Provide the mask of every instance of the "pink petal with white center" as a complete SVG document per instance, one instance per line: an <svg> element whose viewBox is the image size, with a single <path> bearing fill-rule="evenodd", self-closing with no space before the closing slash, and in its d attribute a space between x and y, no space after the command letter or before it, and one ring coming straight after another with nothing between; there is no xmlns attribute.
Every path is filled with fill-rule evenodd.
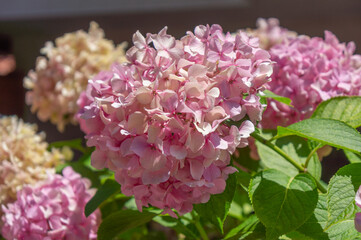
<svg viewBox="0 0 361 240"><path fill-rule="evenodd" d="M139 31L135 31L137 32L133 34L133 40L132 38L133 43L136 48L141 49L145 48L147 45L146 39L144 37Z"/></svg>
<svg viewBox="0 0 361 240"><path fill-rule="evenodd" d="M224 150L228 148L228 143L224 139L220 138L218 134L214 133L212 133L209 138L209 139L212 143L215 148L218 149L222 149Z"/></svg>
<svg viewBox="0 0 361 240"><path fill-rule="evenodd" d="M247 138L251 136L249 135L255 131L255 129L254 125L251 121L247 120L245 121L241 124L241 125L239 129L240 137L243 138Z"/></svg>
<svg viewBox="0 0 361 240"><path fill-rule="evenodd" d="M207 122L199 122L201 123L196 123L194 124L198 132L199 132L204 136L208 135L209 133L214 132L215 128L213 128L211 124Z"/></svg>
<svg viewBox="0 0 361 240"><path fill-rule="evenodd" d="M218 87L214 87L208 91L207 94L207 95L212 97L215 98L219 97L220 93L220 91Z"/></svg>
<svg viewBox="0 0 361 240"><path fill-rule="evenodd" d="M153 38L153 42L154 46L157 50L167 50L174 47L175 43L175 38L171 36L166 34L167 26L160 31L163 31L164 35L162 34L163 35L158 34L155 38L151 37Z"/></svg>
<svg viewBox="0 0 361 240"><path fill-rule="evenodd" d="M267 62L259 64L258 68L257 69L256 74L257 78L258 78L262 77L266 79L272 75L273 71L273 66ZM260 83L259 86L256 87L262 86L261 85Z"/></svg>
<svg viewBox="0 0 361 240"><path fill-rule="evenodd" d="M194 33L196 37L201 38L199 39L206 38L208 36L209 32L209 26L199 25L200 26L196 26L194 30Z"/></svg>
<svg viewBox="0 0 361 240"><path fill-rule="evenodd" d="M170 154L174 157L179 160L183 160L187 155L187 151L185 147L177 145L171 145L170 148Z"/></svg>

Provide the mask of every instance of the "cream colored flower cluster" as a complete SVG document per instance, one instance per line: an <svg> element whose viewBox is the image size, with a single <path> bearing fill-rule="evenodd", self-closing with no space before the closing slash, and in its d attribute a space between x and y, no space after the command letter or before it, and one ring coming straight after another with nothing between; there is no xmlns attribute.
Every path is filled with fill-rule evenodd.
<svg viewBox="0 0 361 240"><path fill-rule="evenodd" d="M38 126L25 123L20 119L14 116L10 117L1 117L0 120L0 205L16 200L16 193L25 185L30 184L34 184L39 181L47 178L46 171L55 172L54 167L62 161L63 157L62 153L56 149L52 149L52 152L47 151L48 145L44 140L46 134L40 133L36 133Z"/></svg>
<svg viewBox="0 0 361 240"><path fill-rule="evenodd" d="M63 131L65 127L68 123L77 124L76 119L74 117L78 110L76 102L81 92L85 90L88 80L100 71L109 69L114 62L120 63L126 61L124 53L126 42L115 47L113 42L104 38L104 32L95 22L91 22L88 33L82 30L77 31L73 33L68 33L63 36L56 39L55 45L51 42L47 42L45 46L40 52L45 55L38 57L35 70L31 70L28 75L24 80L24 87L30 90L26 95L26 101L30 106L33 113L37 112L38 118L42 121L50 120L54 124L56 124L59 131Z"/></svg>

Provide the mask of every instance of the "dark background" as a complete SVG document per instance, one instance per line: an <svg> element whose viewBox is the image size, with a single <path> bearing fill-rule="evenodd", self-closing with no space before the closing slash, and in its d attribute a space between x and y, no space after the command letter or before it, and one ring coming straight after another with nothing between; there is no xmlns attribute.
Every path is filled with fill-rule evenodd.
<svg viewBox="0 0 361 240"><path fill-rule="evenodd" d="M16 114L27 122L38 123L39 129L46 132L48 141L62 140L83 137L77 126L68 126L63 134L59 133L54 126L49 123L42 123L34 116L24 104L24 91L22 87L22 78L29 70L35 66L35 60L46 41L53 40L67 32L71 32L81 29L88 30L90 20L95 20L105 32L107 38L117 43L124 41L131 42L132 34L138 29L144 34L148 32L154 33L160 30L165 26L169 27L167 32L179 38L184 35L186 31L193 30L196 25L217 23L221 25L225 31L233 32L243 28L254 28L257 18L261 17L265 18L274 17L278 18L283 26L300 34L306 34L312 36L323 36L324 30L331 30L343 42L355 41L357 47L357 53L361 53L361 0L355 0L240 0L240 4L222 4L222 0L219 0L219 4L209 6L205 4L193 8L185 7L179 8L172 6L172 0L168 0L170 4L162 8L149 10L143 9L139 10L135 8L130 11L116 11L105 13L92 12L79 14L74 13L61 15L57 14L45 16L9 17L0 17L0 34L4 34L11 40L11 50L15 55L17 63L17 71L7 76L0 77L0 114ZM345 163L342 153L338 151L332 158L326 158L323 162L327 164L327 170L324 177L326 179L337 169ZM2 7L6 10L6 3L1 3Z"/></svg>

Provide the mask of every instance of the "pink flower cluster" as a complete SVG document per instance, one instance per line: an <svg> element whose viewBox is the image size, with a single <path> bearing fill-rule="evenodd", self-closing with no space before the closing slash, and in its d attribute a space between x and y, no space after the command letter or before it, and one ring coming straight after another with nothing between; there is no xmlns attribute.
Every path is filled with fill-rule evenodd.
<svg viewBox="0 0 361 240"><path fill-rule="evenodd" d="M247 33L254 37L260 38L259 39L259 43L261 48L268 50L275 45L281 43L286 39L289 38L293 38L297 36L297 33L289 30L280 26L279 21L278 19L274 18L265 19L260 17L257 21L257 28L255 29L247 29Z"/></svg>
<svg viewBox="0 0 361 240"><path fill-rule="evenodd" d="M361 213L359 212L357 212L355 216L354 222L356 230L359 232L361 232ZM360 186L356 194L355 198L355 202L357 206L361 208L361 186Z"/></svg>
<svg viewBox="0 0 361 240"><path fill-rule="evenodd" d="M17 200L2 207L4 214L2 218L3 224L1 233L4 238L10 240L50 240L55 239L80 240L97 239L97 229L100 222L100 213L99 209L87 218L84 216L84 209L86 204L95 192L90 189L90 181L82 178L69 167L63 169L63 176L49 173L47 181L39 182L37 186L26 186L17 193Z"/></svg>
<svg viewBox="0 0 361 240"><path fill-rule="evenodd" d="M284 104L271 100L263 116L262 127L272 129L278 125L285 126L310 117L318 104L332 97L347 95L361 95L361 55L354 55L355 48L355 44L351 42L347 44L338 42L340 41L331 32L325 31L325 39L317 37L299 36L295 38L288 38L281 43L274 46L270 49L271 59L276 62L273 75L272 80L268 85L270 90L279 95L290 98L294 107L290 107Z"/></svg>
<svg viewBox="0 0 361 240"><path fill-rule="evenodd" d="M194 203L206 203L212 194L224 192L227 176L237 170L229 166L231 154L238 147L247 146L247 139L254 130L254 124L261 119L262 108L257 93L269 79L272 72L272 67L268 52L259 48L257 39L248 37L243 31L237 35L225 34L219 25L196 26L194 33L189 32L179 40L167 34L167 28L162 29L158 34L147 34L145 37L137 31L133 36L134 45L126 54L129 64L114 65L111 72L104 72L89 81L88 89L77 103L82 105L82 129L86 131L87 145L97 147L92 156L92 165L98 169L109 168L115 172L115 178L121 185L122 194L134 195L139 209L150 204L175 217L172 208L183 214L191 211ZM234 126L228 127L223 123L227 120L240 121L247 116L250 120L242 120L240 128Z"/></svg>

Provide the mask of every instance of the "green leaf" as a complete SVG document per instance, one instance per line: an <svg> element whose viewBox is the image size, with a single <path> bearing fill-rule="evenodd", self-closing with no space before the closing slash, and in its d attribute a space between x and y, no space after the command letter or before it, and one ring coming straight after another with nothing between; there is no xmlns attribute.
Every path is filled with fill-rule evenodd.
<svg viewBox="0 0 361 240"><path fill-rule="evenodd" d="M298 229L286 235L292 239L295 240L306 240L304 239L311 240L328 240L328 234L323 231L324 228L327 223L327 216L328 218L327 208L326 195L324 194L319 194L319 198L315 209L314 212L310 218Z"/></svg>
<svg viewBox="0 0 361 240"><path fill-rule="evenodd" d="M352 163L354 164L349 164L341 168L337 171L336 175L341 176L346 176L351 179L352 184L354 188L354 192L356 193L358 189L361 184L361 163Z"/></svg>
<svg viewBox="0 0 361 240"><path fill-rule="evenodd" d="M108 179L105 182L98 190L91 200L86 204L85 209L85 213L86 217L87 217L95 211L99 206L99 205L112 195L120 191L120 186L116 181Z"/></svg>
<svg viewBox="0 0 361 240"><path fill-rule="evenodd" d="M160 224L165 227L174 229L177 233L182 234L191 239L198 239L199 237L199 233L198 231L194 231L191 229L196 229L195 225L181 218L182 219L176 219L172 217L162 215L164 216L157 216L152 220Z"/></svg>
<svg viewBox="0 0 361 240"><path fill-rule="evenodd" d="M340 221L347 219L352 218L352 215L355 210L355 206L354 202L355 192L352 185L351 178L348 177L335 175L330 181L326 198L327 202L329 216L327 221L326 228L327 228Z"/></svg>
<svg viewBox="0 0 361 240"><path fill-rule="evenodd" d="M258 141L256 141L257 150L260 157L262 166L269 169L276 169L281 171L292 177L296 176L299 172L299 170L280 155L276 152ZM278 139L273 143L280 148L289 156L296 161L301 165L304 165L308 156L312 151L309 146L308 142L301 138L296 136L286 136L286 137ZM308 172L318 180L321 178L321 172L322 168L319 160L317 154L313 154L310 160L308 167ZM271 136L265 137L265 133L261 135L267 139L273 137Z"/></svg>
<svg viewBox="0 0 361 240"><path fill-rule="evenodd" d="M84 153L88 150L82 144L82 139L78 138L79 139L74 139L70 140L62 141L53 142L49 144L48 149L55 148L60 148L66 146L67 146L74 149L79 151L83 153Z"/></svg>
<svg viewBox="0 0 361 240"><path fill-rule="evenodd" d="M236 189L232 203L228 213L230 217L236 218L242 221L253 212L253 208L250 202L248 195L248 188L246 189L242 186L237 186Z"/></svg>
<svg viewBox="0 0 361 240"><path fill-rule="evenodd" d="M108 216L122 209L126 202L130 200L132 198L121 194L117 194L109 198L100 205L101 215L102 215L102 219L104 219Z"/></svg>
<svg viewBox="0 0 361 240"><path fill-rule="evenodd" d="M100 180L104 178L108 178L113 176L113 174L110 170L106 169L102 170L98 170L91 166L91 154L92 148L88 148L86 153L81 156L77 161L68 161L56 167L56 171L57 173L61 173L64 168L68 166L72 167L75 172L79 173L82 177L87 178L92 182L92 187L98 188L101 184Z"/></svg>
<svg viewBox="0 0 361 240"><path fill-rule="evenodd" d="M257 216L266 227L266 233L267 239L276 239L281 235L296 229L304 223L311 215L316 206L318 197L317 187L315 181L310 175L301 173L294 177L291 177L275 169L270 169L259 173L252 180L250 184L250 189L249 193Z"/></svg>
<svg viewBox="0 0 361 240"><path fill-rule="evenodd" d="M354 219L355 215L359 210L355 203L355 198L356 190L361 183L361 163L357 164L351 164L340 169L330 181L326 198L327 206L328 219L326 224L324 230L328 235L330 239L340 240L347 239L354 239L357 237L361 237L361 234L356 231L354 227Z"/></svg>
<svg viewBox="0 0 361 240"><path fill-rule="evenodd" d="M266 90L262 93L265 93L260 97L271 98L277 101L285 104L289 106L294 107L291 104L291 99L289 99L289 98L278 95L268 90Z"/></svg>
<svg viewBox="0 0 361 240"><path fill-rule="evenodd" d="M334 147L348 150L356 153L361 152L361 136L359 132L343 122L337 120L329 119L320 119L312 118L298 122L287 127L278 127L277 139L278 138L291 135L296 135L316 141L323 143L321 144L329 145Z"/></svg>
<svg viewBox="0 0 361 240"><path fill-rule="evenodd" d="M232 160L236 162L242 166L243 167L253 172L258 172L258 171L260 168L260 161L252 159L250 156L250 148L246 147L248 148L241 148L236 150L237 152L237 154L235 153L231 156Z"/></svg>
<svg viewBox="0 0 361 240"><path fill-rule="evenodd" d="M344 240L361 239L361 233L357 232L354 227L354 219L356 212L360 212L358 208L355 204L355 195L358 188L361 184L361 163L357 163L353 164L350 164L340 169L330 181L327 194L320 194L317 206L314 213L306 222L306 223L295 231L314 240L332 239L337 240ZM291 238L297 240L302 238Z"/></svg>
<svg viewBox="0 0 361 240"><path fill-rule="evenodd" d="M248 187L251 179L251 175L250 174L239 169L237 175L237 183L241 185L243 189L244 188L247 192L248 191Z"/></svg>
<svg viewBox="0 0 361 240"><path fill-rule="evenodd" d="M264 226L259 220L256 215L252 215L248 218L241 224L235 228L234 228L226 235L224 239L244 239L248 238L252 239L256 239L265 237L266 233L266 230Z"/></svg>
<svg viewBox="0 0 361 240"><path fill-rule="evenodd" d="M110 240L118 235L138 226L142 225L152 220L157 214L153 213L143 210L143 212L138 212L140 211L126 209L112 214L103 220L100 225L98 231L98 240Z"/></svg>
<svg viewBox="0 0 361 240"><path fill-rule="evenodd" d="M346 155L346 156L350 163L357 163L361 162L361 156L358 154L356 154L352 152L345 150L343 150L345 155Z"/></svg>
<svg viewBox="0 0 361 240"><path fill-rule="evenodd" d="M223 193L214 195L212 195L207 203L194 205L195 211L205 220L207 220L214 224L223 235L223 225L229 211L231 203L233 199L237 183L237 174L232 174L228 176L226 187Z"/></svg>
<svg viewBox="0 0 361 240"><path fill-rule="evenodd" d="M361 96L343 96L341 97L335 97L321 103L313 113L312 118L324 118L338 120L342 121L346 123L354 128L361 126Z"/></svg>

